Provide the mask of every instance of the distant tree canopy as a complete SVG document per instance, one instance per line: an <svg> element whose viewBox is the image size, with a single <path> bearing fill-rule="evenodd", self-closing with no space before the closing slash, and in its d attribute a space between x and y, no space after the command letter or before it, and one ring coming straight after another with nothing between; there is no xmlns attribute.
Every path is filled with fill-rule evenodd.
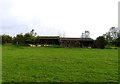
<svg viewBox="0 0 120 84"><path fill-rule="evenodd" d="M16 37L13 38L13 44L20 44L20 45L24 44L24 36L21 32L21 34L17 34Z"/></svg>
<svg viewBox="0 0 120 84"><path fill-rule="evenodd" d="M120 47L120 37L118 37L114 42L113 40L113 44L118 47Z"/></svg>
<svg viewBox="0 0 120 84"><path fill-rule="evenodd" d="M104 49L106 44L105 38L102 36L101 36L97 37L97 38L94 42L95 47L98 48Z"/></svg>
<svg viewBox="0 0 120 84"><path fill-rule="evenodd" d="M105 34L103 34L103 35L106 40L106 41L111 42L116 39L120 36L120 29L115 27L111 27L107 33Z"/></svg>
<svg viewBox="0 0 120 84"><path fill-rule="evenodd" d="M36 34L34 31L34 29L32 29L29 33L25 33L24 36L21 32L21 34L17 34L16 37L13 38L13 43L15 44L26 45L31 44L35 44L36 36L35 38Z"/></svg>
<svg viewBox="0 0 120 84"><path fill-rule="evenodd" d="M88 31L84 31L86 32L82 33L81 38L90 38L90 32Z"/></svg>
<svg viewBox="0 0 120 84"><path fill-rule="evenodd" d="M0 34L0 44L2 44L2 36Z"/></svg>
<svg viewBox="0 0 120 84"><path fill-rule="evenodd" d="M12 37L8 35L3 34L1 37L2 37L2 44L11 43L12 43Z"/></svg>
<svg viewBox="0 0 120 84"><path fill-rule="evenodd" d="M107 44L115 45L116 46L120 46L119 42L120 36L120 29L115 27L111 27L107 33L105 34L103 34L103 36L107 42Z"/></svg>
<svg viewBox="0 0 120 84"><path fill-rule="evenodd" d="M41 36L36 36L36 31L35 33L33 28L30 32L23 34L22 33L18 34L14 37L13 38L10 36L5 34L1 35L0 36L0 43L4 44L11 43L15 44L16 45L27 45L32 44L36 45L41 43L40 40ZM120 47L120 29L119 29L115 27L111 27L109 31L105 34L102 35L104 36L100 36L95 39L97 40L94 40L94 46L92 47L99 48L103 48L101 49L105 48L106 44L108 45L109 44L113 46L115 46ZM85 31L84 34L83 32L81 38L90 38L90 32L89 31Z"/></svg>

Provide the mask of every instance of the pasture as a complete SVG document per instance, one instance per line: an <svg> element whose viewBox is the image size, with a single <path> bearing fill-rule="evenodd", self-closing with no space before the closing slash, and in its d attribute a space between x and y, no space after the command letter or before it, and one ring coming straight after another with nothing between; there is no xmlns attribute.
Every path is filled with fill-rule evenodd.
<svg viewBox="0 0 120 84"><path fill-rule="evenodd" d="M97 49L77 48L63 48L43 47L30 47L14 46L4 45L2 48L2 81L5 82L50 82L117 82L118 80L118 49Z"/></svg>

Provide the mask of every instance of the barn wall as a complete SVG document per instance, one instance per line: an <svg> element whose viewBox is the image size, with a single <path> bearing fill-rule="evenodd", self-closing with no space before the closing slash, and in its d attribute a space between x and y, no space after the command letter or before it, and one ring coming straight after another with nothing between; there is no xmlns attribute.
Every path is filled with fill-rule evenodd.
<svg viewBox="0 0 120 84"><path fill-rule="evenodd" d="M75 47L92 47L93 43L92 41L83 41L71 40L62 40L60 43L62 47L70 47L68 48Z"/></svg>
<svg viewBox="0 0 120 84"><path fill-rule="evenodd" d="M68 48L77 47L92 47L93 43L93 40L89 39L85 39L77 38L78 39L74 38L40 38L39 40L40 44L44 45L48 44L46 45L59 45L63 47L70 47Z"/></svg>

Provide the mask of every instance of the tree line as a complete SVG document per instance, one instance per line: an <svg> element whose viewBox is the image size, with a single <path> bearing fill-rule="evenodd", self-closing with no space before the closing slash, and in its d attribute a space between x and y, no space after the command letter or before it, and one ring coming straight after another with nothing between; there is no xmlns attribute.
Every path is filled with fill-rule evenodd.
<svg viewBox="0 0 120 84"><path fill-rule="evenodd" d="M4 45L4 44L11 43L15 45L21 45L26 46L30 44L35 44L33 45L40 44L39 39L40 36L35 36L37 35L36 32L35 33L33 28L30 32L24 34L20 33L22 34L18 34L14 37L12 37L10 36L5 34L1 35L0 36L0 43ZM98 37L95 39L93 45L94 43L93 48L102 48L102 49L106 47L104 46L113 46L120 47L120 29L119 29L115 27L111 27L109 31L105 34L103 34L103 35Z"/></svg>
<svg viewBox="0 0 120 84"><path fill-rule="evenodd" d="M9 43L11 43L15 45L21 45L25 46L29 44L35 44L39 41L36 41L39 39L37 39L39 36L36 37L36 33L35 33L33 28L30 32L23 34L22 33L18 34L14 37L12 37L8 35L4 34L0 36L2 40L1 41L1 42L3 45Z"/></svg>

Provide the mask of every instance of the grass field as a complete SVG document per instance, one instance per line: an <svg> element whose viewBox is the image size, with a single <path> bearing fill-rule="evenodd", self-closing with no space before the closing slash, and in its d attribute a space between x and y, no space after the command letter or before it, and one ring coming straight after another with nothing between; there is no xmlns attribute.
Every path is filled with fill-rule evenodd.
<svg viewBox="0 0 120 84"><path fill-rule="evenodd" d="M0 83L2 83L2 45L0 45Z"/></svg>
<svg viewBox="0 0 120 84"><path fill-rule="evenodd" d="M10 81L19 82L23 82L21 81L30 82L117 82L118 80L118 50L116 49L92 49L72 48L55 48L49 47L51 48L35 47L23 47L7 46L3 46L2 48L3 52L2 61L2 81L5 82L12 82Z"/></svg>

